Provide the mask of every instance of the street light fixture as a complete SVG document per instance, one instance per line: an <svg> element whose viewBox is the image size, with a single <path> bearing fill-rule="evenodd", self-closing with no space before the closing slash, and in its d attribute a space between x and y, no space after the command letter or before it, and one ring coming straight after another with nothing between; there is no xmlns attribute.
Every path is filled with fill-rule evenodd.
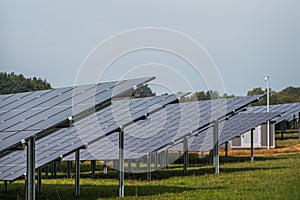
<svg viewBox="0 0 300 200"><path fill-rule="evenodd" d="M267 83L267 112L270 112L270 88L269 79L270 79L268 75L267 77L266 75L265 80ZM271 122L267 121L267 149L270 149L270 123Z"/></svg>

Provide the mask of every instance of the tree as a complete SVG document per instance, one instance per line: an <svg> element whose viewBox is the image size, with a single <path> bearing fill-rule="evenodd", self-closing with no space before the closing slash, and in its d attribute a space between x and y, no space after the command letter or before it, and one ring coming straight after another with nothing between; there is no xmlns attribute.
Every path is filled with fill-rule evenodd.
<svg viewBox="0 0 300 200"><path fill-rule="evenodd" d="M146 97L155 96L156 94L152 92L151 88L146 84L146 85L140 87L135 91L133 95L135 98L139 98Z"/></svg>
<svg viewBox="0 0 300 200"><path fill-rule="evenodd" d="M0 94L18 93L22 92L26 92L40 90L50 89L52 88L50 84L46 80L46 79L43 80L40 78L35 77L31 78L26 78L21 74L18 75L13 72L9 73L4 72L0 72Z"/></svg>
<svg viewBox="0 0 300 200"><path fill-rule="evenodd" d="M282 104L291 103L300 102L300 88L292 87L290 86L286 88L279 92L273 91L274 90L270 89L270 104ZM246 93L248 94L246 95L252 95L265 94L267 93L266 89L264 92L262 89L263 88L254 88ZM264 97L257 103L253 105L266 105L266 97Z"/></svg>
<svg viewBox="0 0 300 200"><path fill-rule="evenodd" d="M220 98L220 96L218 92L216 91L210 90L208 91L199 91L194 93L188 97L185 97L181 99L181 102L196 101L207 100Z"/></svg>
<svg viewBox="0 0 300 200"><path fill-rule="evenodd" d="M264 94L265 93L262 89L261 87L257 87L259 88L254 88L251 90L247 92L247 96L250 96Z"/></svg>
<svg viewBox="0 0 300 200"><path fill-rule="evenodd" d="M291 103L300 102L300 87L297 87L299 88L289 86L281 91L273 94L271 99L270 100L271 104L278 104Z"/></svg>
<svg viewBox="0 0 300 200"><path fill-rule="evenodd" d="M224 93L222 97L223 98L235 98L236 96L232 94L230 95L229 95L226 93Z"/></svg>

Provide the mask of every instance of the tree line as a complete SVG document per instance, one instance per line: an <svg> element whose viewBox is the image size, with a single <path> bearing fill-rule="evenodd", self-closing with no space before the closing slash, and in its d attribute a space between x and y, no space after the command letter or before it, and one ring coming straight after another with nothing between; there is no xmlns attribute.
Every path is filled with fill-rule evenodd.
<svg viewBox="0 0 300 200"><path fill-rule="evenodd" d="M270 104L282 104L300 102L300 87L295 87L289 86L284 89L278 92L274 91L275 90L270 89ZM205 100L221 98L228 98L239 97L232 94L231 95L225 94L221 95L216 91L208 90L210 91L202 91L196 92L191 95L187 97L184 97L182 101L184 102L189 101L194 101ZM256 95L265 94L268 92L260 87L258 87L252 89L247 92L247 96L251 96ZM256 105L266 105L267 97L266 96L258 100L260 101L254 104Z"/></svg>
<svg viewBox="0 0 300 200"><path fill-rule="evenodd" d="M293 103L300 102L300 87L295 87L289 86L284 89L278 92L274 91L275 90L270 89L270 103L271 105L276 104L280 104ZM251 90L247 92L247 94L248 96L261 94L265 94L268 92L260 87L256 88L254 88ZM256 104L259 105L266 105L267 98L265 97L264 97Z"/></svg>
<svg viewBox="0 0 300 200"><path fill-rule="evenodd" d="M13 72L9 73L4 72L0 72L0 94L18 93L22 92L26 92L40 90L52 89L51 84L46 81L46 79L42 80L43 79L35 77L29 78L24 77L22 74L17 75Z"/></svg>
<svg viewBox="0 0 300 200"><path fill-rule="evenodd" d="M46 81L48 80L35 77L30 78L26 78L21 74L15 74L14 72L8 73L4 72L0 72L0 94L4 94L24 92L40 90L51 89L51 84ZM282 104L289 103L300 102L300 87L294 87L290 86L278 92L270 89L270 104ZM210 91L199 91L192 94L186 97L182 98L181 102L194 101L205 100L221 98L228 98L239 97L232 94L231 95L225 94L221 95L216 91L208 90ZM136 90L132 97L136 98L154 96L156 95L148 85L144 85ZM248 97L252 95L266 94L266 90L264 90L260 87L251 89L247 93ZM266 96L259 101L256 105L266 105Z"/></svg>
<svg viewBox="0 0 300 200"><path fill-rule="evenodd" d="M50 83L45 79L44 80L40 78L34 77L26 78L21 74L15 74L14 72L8 73L4 72L0 72L0 95L2 94L6 94L17 93L34 91L52 89L52 87ZM145 86L140 87L133 93L132 97L135 98L154 96L156 95L151 89L148 85L143 85Z"/></svg>

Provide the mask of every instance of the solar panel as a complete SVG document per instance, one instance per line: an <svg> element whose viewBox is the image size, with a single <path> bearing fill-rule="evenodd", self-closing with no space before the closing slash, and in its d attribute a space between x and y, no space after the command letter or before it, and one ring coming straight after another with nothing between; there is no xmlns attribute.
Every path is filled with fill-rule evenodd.
<svg viewBox="0 0 300 200"><path fill-rule="evenodd" d="M266 113L257 113L245 112L241 112L233 116L229 119L221 122L219 122L219 126L223 126L223 128L219 130L219 145L223 144L227 142L260 125L279 116L281 114L276 112ZM205 152L209 151L213 149L213 127L200 132L194 137L189 141L189 151L196 152ZM182 151L183 147L182 142L170 148L172 150Z"/></svg>
<svg viewBox="0 0 300 200"><path fill-rule="evenodd" d="M145 98L141 98L130 100L128 105L126 100L113 101L112 105L95 113L95 116L90 116L82 119L74 123L74 127L61 129L41 139L36 141L36 168L40 167L50 162L75 151L76 149L84 147L86 142L88 144L99 138L103 137L111 132L117 131L119 126L136 120L150 113L154 110L162 107L167 104L178 101L178 97L175 95L164 95L162 96L151 97ZM23 164L26 163L26 151L17 151L0 158L0 180L13 180L23 175L26 171L26 166ZM179 97L187 95L182 93ZM9 159L11 156L13 160Z"/></svg>
<svg viewBox="0 0 300 200"><path fill-rule="evenodd" d="M300 103L287 103L289 104L284 104L270 105L270 112L280 112L281 114L282 115L274 119L276 122L277 123L278 123L284 120L289 121L293 120L294 114L296 118L298 118L298 114L300 111ZM247 109L251 112L265 112L267 111L267 107L265 106L252 106Z"/></svg>
<svg viewBox="0 0 300 200"><path fill-rule="evenodd" d="M0 142L0 154L11 148L21 145L21 141L34 136L38 138L41 135L45 135L48 131L69 121L67 117L88 114L84 111L94 110L98 106L110 101L111 98L119 96L129 91L133 88L152 80L153 76L149 78L143 78L120 81L108 82L104 83L70 87L41 91L29 92L2 96L0 102L0 136L10 131L10 135L14 135L14 140L8 145L5 139Z"/></svg>
<svg viewBox="0 0 300 200"><path fill-rule="evenodd" d="M192 132L208 126L214 118L213 114L216 113L218 117L225 116L246 106L261 96L236 98L229 99L182 103L178 104L167 105L164 110L157 111L147 119L139 122L124 129L125 133L124 138L124 159L135 159L140 158L147 154L167 146L181 139ZM96 143L89 145L88 150L83 150L81 154L81 160L111 160L118 159L118 133L113 134L100 140ZM65 158L65 160L72 160L75 158L70 155Z"/></svg>

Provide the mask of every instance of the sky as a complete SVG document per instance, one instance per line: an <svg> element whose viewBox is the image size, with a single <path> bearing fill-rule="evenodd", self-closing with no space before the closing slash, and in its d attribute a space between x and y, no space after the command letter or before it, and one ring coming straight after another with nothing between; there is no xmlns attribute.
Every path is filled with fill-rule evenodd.
<svg viewBox="0 0 300 200"><path fill-rule="evenodd" d="M192 65L181 57L173 54L168 51L160 51L156 49L144 49L125 54L115 59L100 79L99 69L104 67L99 62L95 64L81 82L78 77L82 74L81 68L94 50L110 38L133 29L141 29L145 27L155 27L174 31L191 38L203 48L203 52L199 52L192 50L176 40L172 40L174 48L188 48L190 54L205 53L214 63L218 74L214 77L222 82L226 93L238 95L246 95L247 91L255 87L266 88L265 75L270 76L270 85L273 90L279 91L288 86L300 87L300 0L235 0L179 1L175 0L153 1L134 0L130 1L82 1L66 0L62 1L30 0L25 1L7 0L0 0L0 71L21 73L27 77L36 76L47 79L53 87L70 86L76 84L92 82L99 80L110 80L129 77L154 75L159 81L152 86L158 93L164 90L173 92L187 90L200 90L215 89L211 84L207 82L208 77L204 74L197 75ZM106 58L112 50L107 48L107 54L103 53L98 56ZM123 47L121 42L116 45L116 49ZM136 34L137 41L142 35ZM209 77L210 82L214 82L213 78ZM159 84L166 85L159 88ZM134 38L130 42L136 42Z"/></svg>

